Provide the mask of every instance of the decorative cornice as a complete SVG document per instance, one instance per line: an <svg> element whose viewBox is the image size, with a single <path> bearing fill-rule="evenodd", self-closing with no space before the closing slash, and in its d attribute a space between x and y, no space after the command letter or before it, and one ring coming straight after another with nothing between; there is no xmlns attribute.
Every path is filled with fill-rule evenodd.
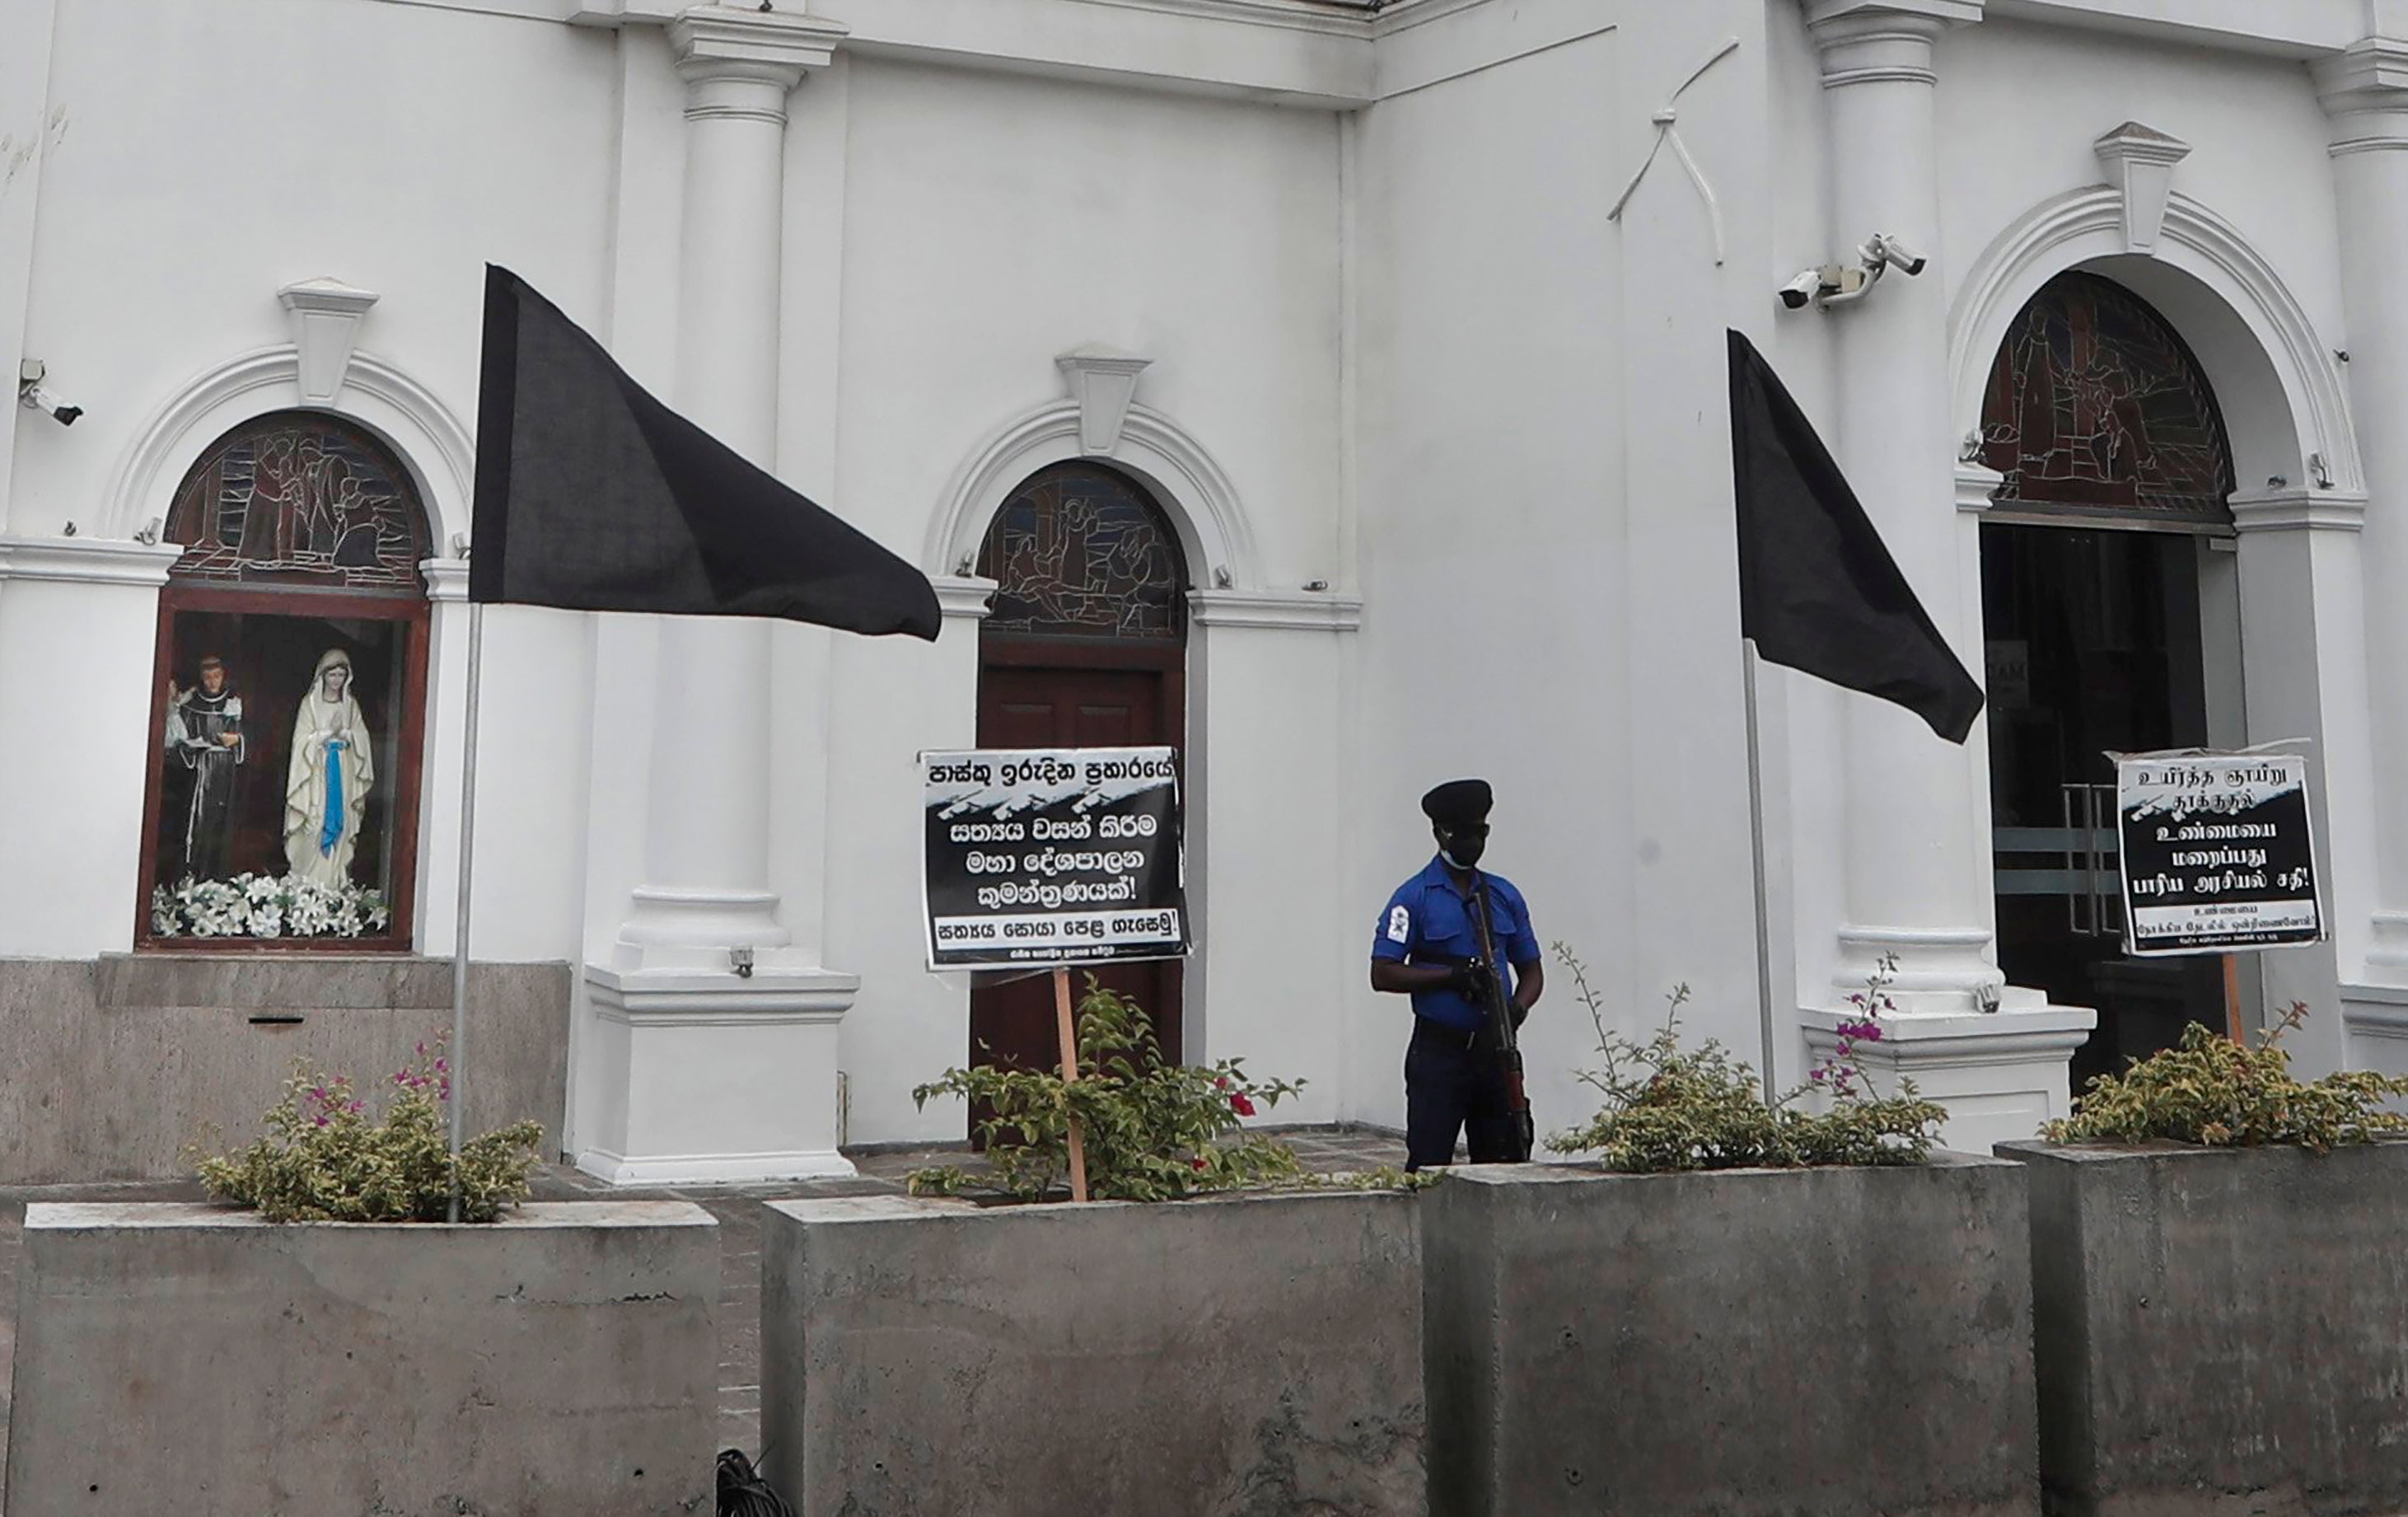
<svg viewBox="0 0 2408 1517"><path fill-rule="evenodd" d="M860 986L859 975L823 970L785 971L764 969L747 977L727 974L627 972L590 963L583 970L589 1003L602 1019L632 1026L753 1026L838 1022L855 1001Z"/></svg>
<svg viewBox="0 0 2408 1517"><path fill-rule="evenodd" d="M1861 1062L1912 1076L1928 1070L2031 1062L2037 1059L2067 1057L2086 1041L2097 1023L2097 1012L2088 1008L2048 1006L2039 1009L1939 1015L1900 1015L1879 1018L1880 1040L1856 1043L1854 1051ZM1820 1055L1835 1050L1839 1024L1862 1019L1859 1013L1807 1009L1799 1014L1809 1050Z"/></svg>
<svg viewBox="0 0 2408 1517"><path fill-rule="evenodd" d="M1996 492L2005 482L2005 474L1981 464L1959 461L1955 471L1956 503L1959 512L1975 513L1986 511L1993 505Z"/></svg>
<svg viewBox="0 0 2408 1517"><path fill-rule="evenodd" d="M0 579L156 588L166 583L169 569L184 551L182 545L108 539L71 537L43 538L0 536Z"/></svg>
<svg viewBox="0 0 2408 1517"><path fill-rule="evenodd" d="M326 277L283 286L277 294L288 318L298 362L298 383L305 404L331 405L341 392L364 316L380 300L378 295Z"/></svg>
<svg viewBox="0 0 2408 1517"><path fill-rule="evenodd" d="M1153 360L1100 344L1086 344L1056 356L1055 363L1067 379L1070 397L1079 407L1081 447L1089 456L1110 456L1117 450L1125 420L1140 376Z"/></svg>
<svg viewBox="0 0 2408 1517"><path fill-rule="evenodd" d="M1186 599L1193 624L1209 628L1229 627L1329 632L1353 632L1360 628L1363 602L1359 597L1326 592L1290 593L1212 589L1191 591Z"/></svg>
<svg viewBox="0 0 2408 1517"><path fill-rule="evenodd" d="M2153 252L2161 229L2174 167L2192 152L2188 143L2129 120L2093 141L2094 152L2106 171L2107 181L2122 195L2125 251L2143 253Z"/></svg>
<svg viewBox="0 0 2408 1517"><path fill-rule="evenodd" d="M681 11L667 23L667 34L680 74L689 79L722 79L767 81L782 78L790 89L810 69L827 66L851 30L844 23L796 12L702 5Z"/></svg>
<svg viewBox="0 0 2408 1517"><path fill-rule="evenodd" d="M2329 153L2335 157L2408 148L2408 40L2372 36L2310 65L2320 99L2330 119Z"/></svg>
<svg viewBox="0 0 2408 1517"><path fill-rule="evenodd" d="M997 581L972 575L953 575L931 577L944 618L982 621L992 613L991 600L998 585Z"/></svg>
<svg viewBox="0 0 2408 1517"><path fill-rule="evenodd" d="M1979 22L1983 14L1983 0L1809 0L1806 18L1820 54L1822 83L1827 90L1889 81L1936 85L1938 77L1932 63L1932 43L1940 34L1956 26Z"/></svg>
<svg viewBox="0 0 2408 1517"><path fill-rule="evenodd" d="M419 561L418 568L426 584L428 600L437 603L465 602L468 597L469 561L466 558L434 557Z"/></svg>
<svg viewBox="0 0 2408 1517"><path fill-rule="evenodd" d="M2362 531L2369 497L2363 492L2282 487L2235 493L2227 499L2239 534L2283 530L2328 530L2354 532Z"/></svg>

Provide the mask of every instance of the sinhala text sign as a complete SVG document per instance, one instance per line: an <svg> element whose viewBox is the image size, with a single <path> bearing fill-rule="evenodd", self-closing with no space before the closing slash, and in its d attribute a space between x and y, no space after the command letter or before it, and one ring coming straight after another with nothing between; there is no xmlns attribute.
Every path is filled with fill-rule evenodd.
<svg viewBox="0 0 2408 1517"><path fill-rule="evenodd" d="M2119 833L2128 952L2143 956L2229 951L2315 943L2324 933L2311 836L2304 758L2292 754L2184 755L2125 758L2118 762Z"/></svg>
<svg viewBox="0 0 2408 1517"><path fill-rule="evenodd" d="M1169 747L939 752L923 754L924 818L924 913L929 967L935 969L1176 958L1188 951L1176 757Z"/></svg>

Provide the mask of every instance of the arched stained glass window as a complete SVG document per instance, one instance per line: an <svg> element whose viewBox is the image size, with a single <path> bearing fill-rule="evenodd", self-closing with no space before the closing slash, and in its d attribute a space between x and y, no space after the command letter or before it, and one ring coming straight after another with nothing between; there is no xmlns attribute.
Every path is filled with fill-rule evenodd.
<svg viewBox="0 0 2408 1517"><path fill-rule="evenodd" d="M1178 641L1183 634L1185 562L1173 528L1145 491L1127 477L1100 466L1082 462L1054 466L1029 478L1005 504L986 534L978 572L999 583L983 631L988 634Z"/></svg>
<svg viewBox="0 0 2408 1517"><path fill-rule="evenodd" d="M2019 314L2000 349L1985 395L1981 435L1983 463L2007 476L1994 499L2042 513L2156 521L2172 527L2230 525L2227 499L2234 485L2229 446L2215 398L2191 353L2165 319L2125 288L2095 275L2070 271L2049 282Z"/></svg>
<svg viewBox="0 0 2408 1517"><path fill-rule="evenodd" d="M356 426L317 412L281 412L244 425L219 441L187 475L168 516L166 537L188 549L171 571L179 581L301 584L332 589L420 592L419 562L431 556L426 526L403 468L383 446Z"/></svg>

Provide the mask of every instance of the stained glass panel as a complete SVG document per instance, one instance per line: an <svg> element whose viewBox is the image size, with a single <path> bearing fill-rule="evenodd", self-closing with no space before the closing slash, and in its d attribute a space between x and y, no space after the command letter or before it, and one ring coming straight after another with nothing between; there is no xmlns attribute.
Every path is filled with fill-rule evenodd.
<svg viewBox="0 0 2408 1517"><path fill-rule="evenodd" d="M288 412L249 422L222 439L187 474L166 523L166 540L187 545L170 574L175 580L298 584L315 587L421 593L418 565L431 551L425 517L398 462L367 434L331 416Z"/></svg>
<svg viewBox="0 0 2408 1517"><path fill-rule="evenodd" d="M1173 529L1145 492L1124 475L1094 465L1070 464L1045 470L1023 484L999 512L983 542L978 572L999 583L984 629L991 633L1175 641L1183 631L1184 561Z"/></svg>
<svg viewBox="0 0 2408 1517"><path fill-rule="evenodd" d="M2190 352L2168 324L2138 297L2105 278L2069 272L2051 281L2019 314L1999 352L1985 399L1981 461L2007 476L1994 499L2077 514L2229 525L2227 498L2234 484L2229 441L2213 394Z"/></svg>

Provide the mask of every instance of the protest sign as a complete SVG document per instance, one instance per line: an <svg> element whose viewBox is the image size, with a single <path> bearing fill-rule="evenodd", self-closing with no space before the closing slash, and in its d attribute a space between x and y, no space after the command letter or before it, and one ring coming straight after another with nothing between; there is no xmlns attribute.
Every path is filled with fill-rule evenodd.
<svg viewBox="0 0 2408 1517"><path fill-rule="evenodd" d="M2182 754L2123 758L2118 762L2118 816L2128 952L2143 956L2227 952L2316 943L2325 935L2310 827L2304 758L2272 754Z"/></svg>
<svg viewBox="0 0 2408 1517"><path fill-rule="evenodd" d="M928 965L932 970L1047 965L1182 957L1189 947L1176 755L1168 746L1126 748L958 751L924 754L924 917Z"/></svg>

